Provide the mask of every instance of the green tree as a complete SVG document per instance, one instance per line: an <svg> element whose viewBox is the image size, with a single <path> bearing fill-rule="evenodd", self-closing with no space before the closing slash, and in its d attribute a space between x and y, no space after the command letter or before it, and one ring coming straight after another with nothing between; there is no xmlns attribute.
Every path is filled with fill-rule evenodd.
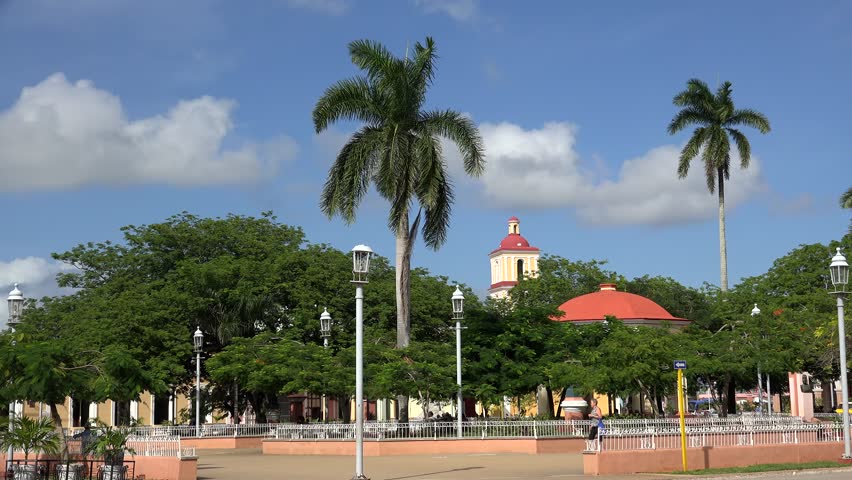
<svg viewBox="0 0 852 480"><path fill-rule="evenodd" d="M770 132L770 124L765 115L757 111L749 109L736 109L732 97L732 84L726 81L713 94L705 83L698 79L690 79L685 90L677 94L673 100L674 105L682 108L671 121L668 127L669 134L674 134L692 125L697 126L681 152L677 171L680 178L686 178L692 160L701 153L707 186L711 194L715 192L718 184L719 213L720 257L721 280L720 287L723 291L728 291L727 252L725 226L725 204L724 181L729 179L730 164L731 140L735 144L740 157L741 168L747 168L750 162L751 148L748 138L736 127L745 126L756 128L763 134Z"/></svg>
<svg viewBox="0 0 852 480"><path fill-rule="evenodd" d="M852 209L852 188L850 188L840 196L840 202L841 208Z"/></svg>
<svg viewBox="0 0 852 480"><path fill-rule="evenodd" d="M451 110L423 110L427 92L434 78L435 48L433 40L427 36L425 45L418 42L414 47L412 58L397 58L379 43L363 40L350 43L349 50L352 62L366 74L340 81L327 89L314 107L313 120L317 134L338 120L356 120L365 123L345 144L331 168L321 196L320 208L328 216L340 215L346 222L353 222L357 208L372 182L380 195L391 203L388 226L396 237L396 282L397 348L404 348L410 343L410 260L417 233L421 230L427 247L438 249L447 238L453 194L440 140L445 137L459 148L467 175L478 176L483 172L485 163L481 138L473 122L462 114ZM407 398L399 397L399 419L407 421ZM409 218L413 207L418 209L413 221Z"/></svg>

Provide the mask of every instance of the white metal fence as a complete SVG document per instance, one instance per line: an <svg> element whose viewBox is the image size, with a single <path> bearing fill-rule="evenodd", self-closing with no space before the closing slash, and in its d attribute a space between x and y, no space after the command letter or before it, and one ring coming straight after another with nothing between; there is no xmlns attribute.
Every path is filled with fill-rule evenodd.
<svg viewBox="0 0 852 480"><path fill-rule="evenodd" d="M842 442L843 438L842 426L836 423L824 423L774 424L706 425L686 425L687 448L770 445L833 442ZM651 429L643 431L637 429L612 427L605 425L595 440L587 440L586 451L612 451L635 450L681 449L681 438L678 429Z"/></svg>
<svg viewBox="0 0 852 480"><path fill-rule="evenodd" d="M462 423L462 438L581 438L589 435L591 422L582 420L566 422L562 420L544 421L529 421L478 421ZM454 438L458 436L458 424L454 422L414 422L408 423L386 422L369 422L364 425L364 440L385 440L401 438L410 439L425 439ZM350 440L355 439L355 428L353 424L278 424L270 433L269 438L297 440L309 439Z"/></svg>
<svg viewBox="0 0 852 480"><path fill-rule="evenodd" d="M162 457L174 457L183 458L196 456L195 447L182 447L180 437L174 436L164 436L152 437L135 435L128 438L127 447L133 450L135 456L153 457L157 456Z"/></svg>

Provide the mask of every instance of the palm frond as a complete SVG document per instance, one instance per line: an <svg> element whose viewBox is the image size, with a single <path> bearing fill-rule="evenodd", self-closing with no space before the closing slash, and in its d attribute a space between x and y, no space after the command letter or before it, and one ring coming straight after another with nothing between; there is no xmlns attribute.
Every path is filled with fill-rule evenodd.
<svg viewBox="0 0 852 480"><path fill-rule="evenodd" d="M386 154L389 159L386 163L390 165L390 175L382 181L385 185L386 198L392 203L388 219L388 227L397 234L408 228L409 211L414 194L416 169L412 152L413 148L411 135L407 133L397 132L391 144L386 146Z"/></svg>
<svg viewBox="0 0 852 480"><path fill-rule="evenodd" d="M850 188L840 196L840 204L841 208L852 209L852 188Z"/></svg>
<svg viewBox="0 0 852 480"><path fill-rule="evenodd" d="M763 113L750 109L736 109L724 125L731 126L743 125L758 129L760 132L765 134L771 131L770 123L767 117Z"/></svg>
<svg viewBox="0 0 852 480"><path fill-rule="evenodd" d="M726 130L734 141L741 159L741 168L748 168L750 161L750 144L746 136L738 130L733 128L726 128Z"/></svg>
<svg viewBox="0 0 852 480"><path fill-rule="evenodd" d="M692 135L682 150L679 158L678 173L679 178L684 178L687 176L691 160L695 158L700 152L701 147L706 141L706 136L707 128L703 127L700 127L695 129Z"/></svg>
<svg viewBox="0 0 852 480"><path fill-rule="evenodd" d="M706 105L712 102L713 96L708 87L704 82L699 79L695 78L688 80L686 89L676 95L673 99L674 106L697 106Z"/></svg>
<svg viewBox="0 0 852 480"><path fill-rule="evenodd" d="M474 123L468 118L457 112L449 110L427 112L421 115L419 124L421 130L431 135L437 135L447 138L456 144L462 156L465 170L468 175L478 177L484 172L485 164L485 157L482 139Z"/></svg>
<svg viewBox="0 0 852 480"><path fill-rule="evenodd" d="M391 71L396 69L395 64L398 60L385 46L378 42L364 39L354 41L349 44L349 51L352 62L361 69L366 71L370 80L375 82L380 81L389 75Z"/></svg>
<svg viewBox="0 0 852 480"><path fill-rule="evenodd" d="M379 124L382 120L381 110L382 100L366 78L360 77L350 78L338 82L328 88L317 102L312 113L315 130L318 133L326 129L328 125L340 120L358 120L370 124Z"/></svg>
<svg viewBox="0 0 852 480"><path fill-rule="evenodd" d="M415 140L413 146L413 156L416 160L416 169L415 176L416 180L415 189L415 193L421 205L428 208L436 201L435 196L437 192L437 186L443 175L443 168L444 168L441 145L438 139L430 135L419 135Z"/></svg>
<svg viewBox="0 0 852 480"><path fill-rule="evenodd" d="M679 111L671 121L667 129L669 134L674 134L691 125L705 125L713 123L713 118L709 113L702 108L694 106L689 106Z"/></svg>
<svg viewBox="0 0 852 480"><path fill-rule="evenodd" d="M355 220L355 211L368 189L370 180L379 154L382 146L382 129L366 125L354 134L341 150L335 162L329 170L329 175L322 192L320 206L323 213L330 217L339 214L348 224Z"/></svg>
<svg viewBox="0 0 852 480"><path fill-rule="evenodd" d="M442 168L442 173L433 193L434 201L431 206L427 207L425 216L426 220L423 227L423 233L424 241L428 247L437 250L446 241L454 196L451 183L444 168Z"/></svg>
<svg viewBox="0 0 852 480"><path fill-rule="evenodd" d="M431 85L434 77L434 62L437 57L435 47L434 41L431 37L427 37L425 46L419 42L415 46L415 52L414 59L408 71L411 76L410 81L412 92L416 97L417 108L418 112L425 98L426 92Z"/></svg>

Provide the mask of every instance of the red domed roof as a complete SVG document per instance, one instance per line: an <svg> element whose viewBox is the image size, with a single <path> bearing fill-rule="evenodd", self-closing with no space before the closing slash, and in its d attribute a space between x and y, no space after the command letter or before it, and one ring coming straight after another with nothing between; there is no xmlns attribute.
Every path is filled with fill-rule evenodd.
<svg viewBox="0 0 852 480"><path fill-rule="evenodd" d="M580 296L567 301L560 306L559 310L564 312L564 316L552 320L574 322L584 322L603 321L606 316L612 316L622 321L641 320L653 321L690 322L686 319L674 317L662 307L653 301L645 297L625 292L616 291L615 284L601 284L601 291Z"/></svg>
<svg viewBox="0 0 852 480"><path fill-rule="evenodd" d="M528 241L524 237L519 234L509 234L501 241L498 248L491 252L492 254L498 251L505 250L528 251L539 251L538 247L531 247Z"/></svg>
<svg viewBox="0 0 852 480"><path fill-rule="evenodd" d="M508 219L508 222L519 222L519 219L515 216L513 216Z"/></svg>

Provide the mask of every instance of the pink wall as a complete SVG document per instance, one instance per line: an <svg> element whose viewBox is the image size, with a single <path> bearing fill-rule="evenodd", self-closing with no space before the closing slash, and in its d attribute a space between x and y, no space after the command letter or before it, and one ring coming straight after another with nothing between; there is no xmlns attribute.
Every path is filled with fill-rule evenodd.
<svg viewBox="0 0 852 480"><path fill-rule="evenodd" d="M261 448L263 437L213 437L203 438L181 438L181 446L186 447L194 447L198 449L231 449L254 448Z"/></svg>
<svg viewBox="0 0 852 480"><path fill-rule="evenodd" d="M744 466L760 464L793 463L840 460L843 447L842 443L805 443L795 444L691 448L687 450L688 470ZM658 473L678 471L682 469L681 450L635 450L592 452L584 453L583 459L585 475L598 475L648 473Z"/></svg>
<svg viewBox="0 0 852 480"><path fill-rule="evenodd" d="M135 469L134 474L137 476L144 475L147 480L196 480L197 476L197 458L185 458L181 459L174 457L150 457L134 456L129 458L135 461ZM5 472L6 458L5 453L0 456L0 469Z"/></svg>
<svg viewBox="0 0 852 480"><path fill-rule="evenodd" d="M364 442L364 456L424 455L480 453L513 453L536 454L559 453L580 453L585 447L585 440L581 439L445 439L441 440L387 440L379 442ZM354 441L331 441L325 440L309 441L276 440L272 439L263 441L263 453L274 455L354 455L355 445Z"/></svg>

